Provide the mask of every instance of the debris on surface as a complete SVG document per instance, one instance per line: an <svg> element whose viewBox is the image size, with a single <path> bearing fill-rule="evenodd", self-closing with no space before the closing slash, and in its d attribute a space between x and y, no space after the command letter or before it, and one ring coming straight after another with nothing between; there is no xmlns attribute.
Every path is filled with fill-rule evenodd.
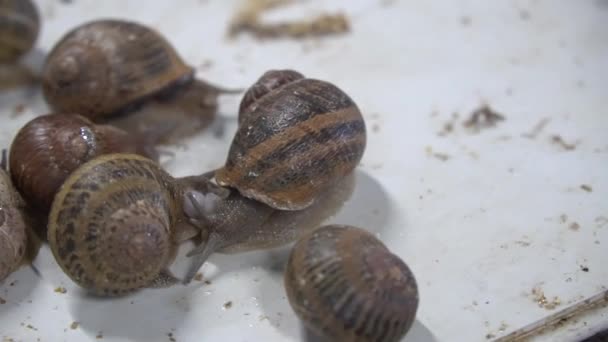
<svg viewBox="0 0 608 342"><path fill-rule="evenodd" d="M561 305L561 301L557 296L553 297L554 298L550 300L545 296L544 292L540 286L537 286L532 289L532 293L533 299L539 306L540 307L548 310L552 310Z"/></svg>
<svg viewBox="0 0 608 342"><path fill-rule="evenodd" d="M78 329L79 325L79 322L72 322L70 326L71 329L74 330Z"/></svg>
<svg viewBox="0 0 608 342"><path fill-rule="evenodd" d="M342 34L350 31L350 23L347 17L343 13L331 14L322 14L316 17L309 19L286 22L270 23L266 23L261 20L262 13L277 7L289 4L295 2L292 0L248 0L245 4L238 12L229 27L228 33L231 38L243 32L248 31L258 38L262 39L287 37L292 38L300 38L338 34Z"/></svg>
<svg viewBox="0 0 608 342"><path fill-rule="evenodd" d="M103 339L103 332L100 331L96 336L96 339Z"/></svg>
<svg viewBox="0 0 608 342"><path fill-rule="evenodd" d="M581 265L580 266L581 270L584 272L589 272L589 268L587 266Z"/></svg>
<svg viewBox="0 0 608 342"><path fill-rule="evenodd" d="M584 184L583 184L579 187L583 190L588 192L592 192L593 190L591 186Z"/></svg>
<svg viewBox="0 0 608 342"><path fill-rule="evenodd" d="M578 231L580 229L580 225L576 222L572 222L569 227L569 229L573 230L574 231Z"/></svg>
<svg viewBox="0 0 608 342"><path fill-rule="evenodd" d="M13 115L12 113L11 118L13 118L17 117L22 114L25 110L25 104L19 104L15 106L13 110Z"/></svg>
<svg viewBox="0 0 608 342"><path fill-rule="evenodd" d="M64 287L56 287L54 291L55 293L59 293L63 294L67 293L67 289Z"/></svg>
<svg viewBox="0 0 608 342"><path fill-rule="evenodd" d="M481 107L473 111L468 119L463 122L463 126L477 132L483 129L493 127L499 122L505 120L505 117L501 114L497 112L492 109L487 105L482 105Z"/></svg>
<svg viewBox="0 0 608 342"><path fill-rule="evenodd" d="M0 305L7 303L6 302L6 300L1 297L0 298Z"/></svg>
<svg viewBox="0 0 608 342"><path fill-rule="evenodd" d="M223 308L225 309L229 309L231 308L233 304L232 301L227 301L229 302L224 303Z"/></svg>
<svg viewBox="0 0 608 342"><path fill-rule="evenodd" d="M595 222L597 225L597 227L601 228L605 225L608 224L608 218L607 218L603 216L600 216L595 218Z"/></svg>
<svg viewBox="0 0 608 342"><path fill-rule="evenodd" d="M452 115L451 119L445 122L440 132L436 133L440 136L443 137L448 135L454 131L454 127L459 117L459 116L458 112L454 112Z"/></svg>
<svg viewBox="0 0 608 342"><path fill-rule="evenodd" d="M31 324L27 324L26 327L27 328L31 330L37 331L39 330L32 325Z"/></svg>
<svg viewBox="0 0 608 342"><path fill-rule="evenodd" d="M569 143L565 142L563 138L559 135L552 135L551 138L551 142L554 144L559 146L565 150L570 151L570 150L574 150L578 144L578 142L573 143Z"/></svg>
<svg viewBox="0 0 608 342"><path fill-rule="evenodd" d="M166 335L169 337L169 341L172 342L176 342L176 340L172 332L170 332Z"/></svg>
<svg viewBox="0 0 608 342"><path fill-rule="evenodd" d="M203 274L199 272L199 273L196 274L193 279L196 281L200 281L199 282L203 281Z"/></svg>
<svg viewBox="0 0 608 342"><path fill-rule="evenodd" d="M523 137L530 139L535 139L543 130L548 124L551 120L547 118L543 118L533 127L531 131L527 133L523 133L522 136Z"/></svg>
<svg viewBox="0 0 608 342"><path fill-rule="evenodd" d="M427 146L425 150L427 155L431 157L433 157L443 162L444 162L450 159L452 157L451 156L445 153L437 152L433 151L432 147L428 146Z"/></svg>

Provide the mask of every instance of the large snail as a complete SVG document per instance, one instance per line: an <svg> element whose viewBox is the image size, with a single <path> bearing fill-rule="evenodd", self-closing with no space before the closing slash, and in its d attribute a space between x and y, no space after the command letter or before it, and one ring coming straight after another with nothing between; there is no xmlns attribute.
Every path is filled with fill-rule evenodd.
<svg viewBox="0 0 608 342"><path fill-rule="evenodd" d="M414 321L418 307L419 297L415 277L406 264L397 256L389 251L385 245L369 232L356 227L332 225L323 227L308 233L295 244L289 259L284 278L285 287L291 306L307 327L318 335L325 337L332 341L381 341L385 342L400 341L410 328Z"/></svg>
<svg viewBox="0 0 608 342"><path fill-rule="evenodd" d="M191 237L183 206L187 191L200 191L208 193L209 182L202 177L173 178L155 162L142 156L131 154L109 154L94 159L82 165L68 177L53 201L48 224L48 241L56 260L68 276L78 284L93 293L104 295L118 295L144 287L159 286L168 281L175 281L167 270L173 261L178 243Z"/></svg>
<svg viewBox="0 0 608 342"><path fill-rule="evenodd" d="M133 111L149 100L170 98L172 103L186 111L197 111L193 113L187 113L189 120L188 127L197 126L199 121L209 122L217 108L217 98L220 93L229 91L213 86L195 77L195 70L186 64L171 45L163 36L153 29L135 22L114 19L92 21L81 25L68 32L52 49L44 67L43 76L43 90L46 101L57 112L80 113L97 122L104 121L118 114ZM168 110L162 114L165 122L173 118L175 110ZM128 127L134 123L128 120L121 123L121 127Z"/></svg>
<svg viewBox="0 0 608 342"><path fill-rule="evenodd" d="M298 72L291 70L272 70L264 74L245 94L240 106L239 127L233 140L225 167L213 172L217 184L237 189L240 195L251 199L250 204L260 202L256 205L274 215L299 215L303 218L315 217L308 212L296 213L309 208L318 201L323 203L328 195L340 181L352 172L362 157L366 143L366 132L364 120L355 103L337 87L327 82L305 78ZM211 233L206 241L188 255L194 256L193 265L185 279L189 281L196 271L224 239ZM212 232L221 231L221 222L202 222L202 230L211 227ZM243 225L252 222L243 217ZM293 210L294 214L280 213ZM300 234L307 229L296 229ZM321 215L324 220L330 215ZM298 237L294 234L291 241Z"/></svg>
<svg viewBox="0 0 608 342"><path fill-rule="evenodd" d="M22 210L23 204L21 199L11 184L10 178L7 172L6 150L3 150L0 165L0 282L20 266L26 253L27 244L26 221Z"/></svg>
<svg viewBox="0 0 608 342"><path fill-rule="evenodd" d="M274 70L266 73L248 90L243 99L239 116L239 127L233 140L225 166L215 173L215 179L219 185L235 188L244 196L264 203L274 208L284 210L301 210L312 204L320 191L351 172L361 160L366 144L366 128L362 115L353 100L335 85L324 81L306 78L292 70Z"/></svg>
<svg viewBox="0 0 608 342"><path fill-rule="evenodd" d="M154 144L162 133L161 131L151 131L143 135L133 135L114 127L106 125L96 125L84 117L77 115L71 115L52 114L37 117L22 127L15 137L11 146L10 159L11 176L15 186L30 206L44 214L48 213L54 196L67 177L82 164L100 155L114 153L137 153L155 159L157 155Z"/></svg>

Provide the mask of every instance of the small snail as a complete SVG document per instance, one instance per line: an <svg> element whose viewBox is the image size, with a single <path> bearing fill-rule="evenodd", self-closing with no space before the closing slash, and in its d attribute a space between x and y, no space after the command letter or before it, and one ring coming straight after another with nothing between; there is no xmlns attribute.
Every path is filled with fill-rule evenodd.
<svg viewBox="0 0 608 342"><path fill-rule="evenodd" d="M188 217L192 219L193 225L200 228L203 233L204 242L188 254L193 260L184 279L184 283L189 283L211 253L217 252L229 254L276 247L290 243L306 232L317 227L327 219L335 214L351 196L354 188L355 180L355 175L351 173L322 191L318 200L305 209L297 211L285 211L275 209L263 203L242 196L234 190L227 198L221 198L215 195L204 195L199 192L192 192L188 193L191 199L190 204L186 204L185 209Z"/></svg>
<svg viewBox="0 0 608 342"><path fill-rule="evenodd" d="M214 173L218 185L235 188L244 196L264 203L274 208L284 210L301 210L311 205L318 196L319 192L351 172L361 160L366 144L366 130L363 118L354 101L340 89L328 82L306 78L292 70L274 70L264 74L244 95L239 116L240 124L232 143L225 166Z"/></svg>
<svg viewBox="0 0 608 342"><path fill-rule="evenodd" d="M146 135L140 136L131 135L117 128L106 125L95 125L90 120L78 115L51 114L37 117L29 122L18 132L11 145L10 162L10 167L12 179L15 186L30 206L44 213L48 213L54 196L65 179L82 164L100 155L119 152L140 154L154 159L158 157L153 145L158 138L159 133L151 131Z"/></svg>
<svg viewBox="0 0 608 342"><path fill-rule="evenodd" d="M29 0L0 0L0 63L14 63L32 48L37 38L40 27L40 18L36 6Z"/></svg>
<svg viewBox="0 0 608 342"><path fill-rule="evenodd" d="M303 236L295 245L291 253L284 277L284 282L289 302L296 313L308 328L317 334L333 341L400 341L410 328L414 321L418 306L419 298L416 280L407 265L398 257L390 252L384 244L367 231L349 226L332 225L319 228Z"/></svg>
<svg viewBox="0 0 608 342"><path fill-rule="evenodd" d="M11 184L10 178L6 170L6 150L3 150L0 165L0 281L4 280L6 277L20 266L24 258L26 252L27 244L26 221L20 208L23 204L20 197Z"/></svg>
<svg viewBox="0 0 608 342"><path fill-rule="evenodd" d="M174 281L168 270L175 256L178 243L191 237L183 208L186 191L209 191L207 179L196 177L174 179L152 160L134 154L111 154L98 157L82 165L68 177L53 201L48 224L48 239L53 255L66 274L77 284L93 293L101 295L118 295L144 287L168 285Z"/></svg>
<svg viewBox="0 0 608 342"><path fill-rule="evenodd" d="M187 111L197 111L189 114L199 116L198 119L208 122L217 109L217 97L220 93L233 91L220 89L194 77L195 70L186 64L167 40L155 30L135 22L120 20L96 20L84 24L75 28L64 36L54 47L50 53L43 70L43 91L45 99L56 112L80 113L97 122L104 121L119 114L133 111L152 98L166 101L168 97L179 107ZM173 117L165 111L164 116L166 121ZM190 118L189 126L197 124L194 119ZM128 122L123 128L133 124Z"/></svg>

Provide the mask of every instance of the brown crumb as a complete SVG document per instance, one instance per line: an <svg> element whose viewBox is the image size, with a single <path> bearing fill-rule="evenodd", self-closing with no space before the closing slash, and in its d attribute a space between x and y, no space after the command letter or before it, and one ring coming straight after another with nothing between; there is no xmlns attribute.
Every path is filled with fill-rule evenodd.
<svg viewBox="0 0 608 342"><path fill-rule="evenodd" d="M0 305L7 303L6 302L6 300L1 297L0 298Z"/></svg>
<svg viewBox="0 0 608 342"><path fill-rule="evenodd" d="M572 222L569 227L569 229L573 230L574 231L578 231L580 229L580 225L576 222Z"/></svg>
<svg viewBox="0 0 608 342"><path fill-rule="evenodd" d="M581 270L584 272L589 272L589 268L587 266L581 265L580 266Z"/></svg>
<svg viewBox="0 0 608 342"><path fill-rule="evenodd" d="M560 135L552 135L551 138L551 142L554 144L558 145L563 148L563 149L568 151L573 150L575 149L578 143L579 142L571 143L566 143Z"/></svg>
<svg viewBox="0 0 608 342"><path fill-rule="evenodd" d="M96 336L96 339L103 339L103 332L100 331Z"/></svg>
<svg viewBox="0 0 608 342"><path fill-rule="evenodd" d="M230 37L234 37L240 33L246 31L250 32L259 39L288 37L293 38L300 38L338 34L342 34L350 31L350 23L347 17L343 13L333 14L323 14L313 18L288 22L272 23L266 23L261 20L262 13L271 9L288 4L293 3L293 0L249 0L246 4L237 14L232 21L229 27L228 33Z"/></svg>
<svg viewBox="0 0 608 342"><path fill-rule="evenodd" d="M196 274L193 279L200 282L203 281L203 274L199 272L199 273Z"/></svg>
<svg viewBox="0 0 608 342"><path fill-rule="evenodd" d="M70 329L74 330L78 329L79 325L79 322L72 322L70 326Z"/></svg>
<svg viewBox="0 0 608 342"><path fill-rule="evenodd" d="M225 309L229 309L231 308L233 304L232 301L227 301L229 302L224 303L223 308Z"/></svg>
<svg viewBox="0 0 608 342"><path fill-rule="evenodd" d="M10 117L14 118L19 116L20 115L24 112L26 107L25 104L19 104L14 107L12 116Z"/></svg>
<svg viewBox="0 0 608 342"><path fill-rule="evenodd" d="M587 192L592 192L593 190L591 186L584 184L583 184L579 187L583 190Z"/></svg>
<svg viewBox="0 0 608 342"><path fill-rule="evenodd" d="M531 131L527 133L523 133L522 136L523 137L531 139L535 139L542 131L548 124L551 120L547 118L543 118L533 127Z"/></svg>
<svg viewBox="0 0 608 342"><path fill-rule="evenodd" d="M54 291L55 293L59 293L63 294L67 293L67 289L64 287L56 287Z"/></svg>
<svg viewBox="0 0 608 342"><path fill-rule="evenodd" d="M487 105L482 105L481 107L473 111L470 116L467 120L463 122L463 126L467 128L471 129L475 131L480 131L481 129L493 127L499 122L505 120L505 117L501 114L493 110Z"/></svg>

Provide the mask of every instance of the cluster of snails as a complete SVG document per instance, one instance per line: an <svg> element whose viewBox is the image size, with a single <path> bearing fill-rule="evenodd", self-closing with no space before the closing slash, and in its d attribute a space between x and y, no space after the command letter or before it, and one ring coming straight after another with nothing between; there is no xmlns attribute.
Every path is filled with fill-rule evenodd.
<svg viewBox="0 0 608 342"><path fill-rule="evenodd" d="M215 252L232 253L282 246L297 241L292 251L284 278L290 304L310 329L331 339L361 341L396 341L405 334L413 322L418 304L417 285L409 268L370 233L350 226L319 226L348 200L354 187L354 172L366 147L366 129L363 117L353 99L329 82L308 78L293 70L270 70L244 93L238 113L238 126L224 165L215 171L175 179L159 165L156 144L167 137L167 130L150 124L146 116L124 119L150 101L172 101L214 112L217 106L216 97L226 91L195 78L193 69L185 64L168 42L157 32L140 24L122 20L99 20L83 24L66 34L49 53L42 75L43 95L55 114L40 116L27 123L17 134L11 146L8 162L3 158L4 171L0 171L0 281L22 261L25 248L24 206L43 219L45 229L41 229L59 266L76 284L97 295L119 295L143 288L190 282L209 256ZM187 254L192 262L184 277L175 277L170 270L182 241L196 241L196 247ZM148 128L131 130L133 124Z"/></svg>

